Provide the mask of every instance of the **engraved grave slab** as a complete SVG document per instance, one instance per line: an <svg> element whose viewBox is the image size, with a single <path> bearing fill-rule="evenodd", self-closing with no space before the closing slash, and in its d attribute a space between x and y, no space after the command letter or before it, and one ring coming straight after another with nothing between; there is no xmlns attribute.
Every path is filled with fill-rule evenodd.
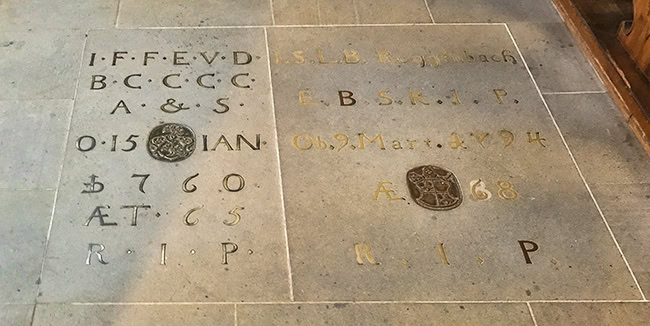
<svg viewBox="0 0 650 326"><path fill-rule="evenodd" d="M475 26L361 27L271 29L269 36L274 93L292 269L296 300L495 300L640 298L636 287L584 185L505 27L497 25Z"/></svg>
<svg viewBox="0 0 650 326"><path fill-rule="evenodd" d="M85 302L289 300L289 288L278 162L264 33L263 29L234 29L230 30L177 30L91 31L85 53L46 262L39 300L48 302L79 301Z"/></svg>

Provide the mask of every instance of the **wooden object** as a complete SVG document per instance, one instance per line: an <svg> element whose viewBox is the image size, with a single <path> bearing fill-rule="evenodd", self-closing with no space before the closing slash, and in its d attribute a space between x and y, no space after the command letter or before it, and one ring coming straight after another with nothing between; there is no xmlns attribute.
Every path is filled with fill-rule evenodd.
<svg viewBox="0 0 650 326"><path fill-rule="evenodd" d="M589 12L591 0L582 1L570 0L553 0L556 7L596 70L624 115L626 122L650 156L650 84L647 77L641 71L627 52L622 44L616 37L616 27L613 27L613 33L604 32L598 28L602 22L597 14ZM595 36L594 31L598 32L599 37ZM613 37L608 36L612 33ZM579 9L578 5L582 5Z"/></svg>
<svg viewBox="0 0 650 326"><path fill-rule="evenodd" d="M641 71L645 74L646 77L650 78L650 0L634 0L634 18L631 25L623 23L619 31L619 39L627 51L636 63Z"/></svg>

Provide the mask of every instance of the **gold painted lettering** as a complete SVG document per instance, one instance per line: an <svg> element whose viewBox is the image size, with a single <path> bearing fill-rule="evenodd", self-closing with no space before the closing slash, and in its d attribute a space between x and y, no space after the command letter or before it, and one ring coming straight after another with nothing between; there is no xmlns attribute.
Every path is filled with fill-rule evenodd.
<svg viewBox="0 0 650 326"><path fill-rule="evenodd" d="M505 200L515 200L519 198L519 194L518 193L514 188L513 184L511 182L507 181L498 181L497 183L498 189L499 187L498 193L499 197L500 197Z"/></svg>
<svg viewBox="0 0 650 326"><path fill-rule="evenodd" d="M438 243L437 246L441 260L444 265L450 265L450 264L447 258L443 243Z"/></svg>
<svg viewBox="0 0 650 326"><path fill-rule="evenodd" d="M498 105L499 104L503 104L504 102L503 100L505 96L507 96L508 93L503 89L495 89L493 90L497 98Z"/></svg>
<svg viewBox="0 0 650 326"><path fill-rule="evenodd" d="M389 51L377 51L377 56L379 63L393 63L396 61L395 60Z"/></svg>
<svg viewBox="0 0 650 326"><path fill-rule="evenodd" d="M345 63L348 64L356 64L360 62L361 61L359 53L355 50L346 50L348 49L344 50Z"/></svg>
<svg viewBox="0 0 650 326"><path fill-rule="evenodd" d="M297 149L302 151L311 149L313 146L313 141L309 135L305 134L299 134L293 137L293 146ZM300 141L301 138L306 139L304 140L308 141L308 145L304 146L301 146L301 142Z"/></svg>
<svg viewBox="0 0 650 326"><path fill-rule="evenodd" d="M321 49L317 49L318 61L321 64L327 64L338 63L335 61L331 61L329 62L325 60L323 53Z"/></svg>
<svg viewBox="0 0 650 326"><path fill-rule="evenodd" d="M451 92L452 96L452 104L457 105L462 104L462 103L458 95L456 90L454 89L453 88Z"/></svg>
<svg viewBox="0 0 650 326"><path fill-rule="evenodd" d="M472 180L470 183L470 187L473 200L474 199L479 201L488 200L492 197L492 193L488 190L487 189L485 183L480 179L476 180Z"/></svg>
<svg viewBox="0 0 650 326"><path fill-rule="evenodd" d="M453 149L459 149L457 148L467 149L467 148L464 143L464 142L456 132L452 132L451 136L452 138L449 143L449 146Z"/></svg>
<svg viewBox="0 0 650 326"><path fill-rule="evenodd" d="M480 146L484 148L484 142L489 135L489 133L485 132L478 132L476 133L472 133L471 136L475 138L480 145Z"/></svg>
<svg viewBox="0 0 650 326"><path fill-rule="evenodd" d="M298 64L304 64L305 62L305 60L304 51L300 50L296 51L295 50L292 54L295 59L295 63Z"/></svg>
<svg viewBox="0 0 650 326"><path fill-rule="evenodd" d="M510 131L506 130L501 130L500 132L499 130L499 135L503 138L504 144L504 148L506 148L512 144L514 142L515 138L514 134Z"/></svg>
<svg viewBox="0 0 650 326"><path fill-rule="evenodd" d="M312 103L312 91L310 90L299 90L299 102L301 106L307 106L307 107L311 106L315 106L318 104Z"/></svg>
<svg viewBox="0 0 650 326"><path fill-rule="evenodd" d="M425 101L422 97L422 93L418 91L414 90L409 90L409 98L412 105L416 105L417 103L418 102L425 105L430 105L430 103L425 102Z"/></svg>
<svg viewBox="0 0 650 326"><path fill-rule="evenodd" d="M532 132L527 132L528 138L528 142L531 143L537 142L539 144L543 147L547 147L546 146L543 142L547 140L544 138L540 137L540 132L535 132L534 138Z"/></svg>
<svg viewBox="0 0 650 326"><path fill-rule="evenodd" d="M402 198L397 197L393 197L393 194L395 194L395 191L386 187L388 185L392 185L392 183L390 182L379 182L377 186L377 188L374 194L374 200L378 200L381 193L385 194L388 198L388 199L392 201L395 200L402 200Z"/></svg>
<svg viewBox="0 0 650 326"><path fill-rule="evenodd" d="M367 244L363 243L357 243L353 246L355 247L356 258L357 264L362 265L364 265L364 257L370 264L375 265L379 265L379 264L374 258L372 255L371 250L371 246Z"/></svg>
<svg viewBox="0 0 650 326"><path fill-rule="evenodd" d="M393 102L392 97L391 99L388 95L389 90L382 90L378 92L378 96L382 99L386 100L384 101L379 103L379 105L391 105Z"/></svg>
<svg viewBox="0 0 650 326"><path fill-rule="evenodd" d="M370 138L365 135L365 133L360 133L359 136L359 149L365 149L365 141L363 140L367 140L371 143L375 143L375 142L379 141L380 147L383 150L385 150L385 147L382 135L381 133L378 133L375 138L370 139Z"/></svg>

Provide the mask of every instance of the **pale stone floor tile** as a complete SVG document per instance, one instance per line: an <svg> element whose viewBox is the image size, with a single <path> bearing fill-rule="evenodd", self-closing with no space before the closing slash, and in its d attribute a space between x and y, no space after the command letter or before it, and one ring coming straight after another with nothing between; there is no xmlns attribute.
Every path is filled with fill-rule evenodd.
<svg viewBox="0 0 650 326"><path fill-rule="evenodd" d="M520 58L503 56L516 51L504 26L489 26L447 26L318 28L273 29L269 33L276 114L295 295L298 300L504 300L640 298L639 292L573 164ZM433 211L419 205L409 191L407 172L415 167L432 164L457 173L463 203L450 211ZM519 240L538 243L537 257L529 264L524 259ZM441 256L440 242L446 252L446 259ZM479 192L484 186L490 194Z"/></svg>
<svg viewBox="0 0 650 326"><path fill-rule="evenodd" d="M0 145L4 149L0 154L0 188L25 189L56 189L63 158L72 105L72 100L41 100L39 101L0 101L0 130L5 132L4 137L0 138Z"/></svg>
<svg viewBox="0 0 650 326"><path fill-rule="evenodd" d="M556 119L558 124L586 179L589 184L608 183L637 183L650 182L650 159L626 124L619 110L608 94L582 94L578 95L545 95L548 104Z"/></svg>
<svg viewBox="0 0 650 326"><path fill-rule="evenodd" d="M535 315L538 326L630 326L647 326L650 320L650 304L646 303L546 303L542 304L532 304L532 308Z"/></svg>
<svg viewBox="0 0 650 326"><path fill-rule="evenodd" d="M592 186L592 190L620 245L641 287L645 292L650 291L650 249L650 183L635 183L631 184L597 184Z"/></svg>
<svg viewBox="0 0 650 326"><path fill-rule="evenodd" d="M438 23L446 23L453 22L457 23L478 22L561 22L560 17L552 5L550 0L519 0L515 1L505 0L427 0L435 21Z"/></svg>
<svg viewBox="0 0 650 326"><path fill-rule="evenodd" d="M37 284L39 279L54 197L54 191L44 190L21 191L1 189L0 194L0 245L0 303L33 303L37 293Z"/></svg>
<svg viewBox="0 0 650 326"><path fill-rule="evenodd" d="M118 0L31 0L27 1L19 0L3 0L0 4L0 31L26 31L32 29L44 30L49 29L75 29L104 28L114 26L117 12Z"/></svg>
<svg viewBox="0 0 650 326"><path fill-rule="evenodd" d="M21 99L72 99L79 70L79 62L84 40L84 31L49 31L40 30L27 32L0 32L0 81L0 100Z"/></svg>
<svg viewBox="0 0 650 326"><path fill-rule="evenodd" d="M259 29L120 30L90 31L72 122L41 289L43 302L89 301L93 302L289 300L290 294L278 164L264 32ZM136 214L132 205L141 205ZM106 264L100 262L98 250Z"/></svg>
<svg viewBox="0 0 650 326"><path fill-rule="evenodd" d="M430 326L457 325L473 326L486 325L532 326L533 323L526 304L374 304L370 303L354 304L349 303L305 304L298 303L283 305L237 305L238 326L277 325L309 326L340 325L370 326L379 325L426 325Z"/></svg>
<svg viewBox="0 0 650 326"><path fill-rule="evenodd" d="M354 24L358 23L367 24L390 23L430 23L431 20L423 0L405 0L401 1L381 0L308 0L274 0L273 4L276 23L282 25L309 25L342 24Z"/></svg>
<svg viewBox="0 0 650 326"><path fill-rule="evenodd" d="M16 305L0 305L0 325L7 326L31 326L31 319L34 307L34 305L29 304L18 304Z"/></svg>
<svg viewBox="0 0 650 326"><path fill-rule="evenodd" d="M173 0L121 0L120 10L118 22L118 27L166 26L214 26L237 25L270 25L272 21L271 5L269 0L207 0L195 1Z"/></svg>
<svg viewBox="0 0 650 326"><path fill-rule="evenodd" d="M604 90L603 85L563 23L514 23L509 25L515 39L522 52L524 57L542 92L553 92L600 91Z"/></svg>
<svg viewBox="0 0 650 326"><path fill-rule="evenodd" d="M535 325L524 300L639 300L640 293L574 165L504 25L184 29L174 27L257 25L279 25L431 23L425 0L236 0L158 1L120 0L101 0L0 1L0 127L3 131L0 179L0 325ZM649 218L650 162L607 94L545 97L643 291L650 291ZM427 0L437 23L507 22L543 92L599 91L603 88L548 0ZM650 319L648 303L531 303L538 325L646 325ZM444 210L417 197L429 182L438 190L450 186L454 207ZM434 181L430 169L410 169L433 164L456 176ZM434 301L475 301L516 300L512 303L430 303ZM412 182L418 174L428 182Z"/></svg>
<svg viewBox="0 0 650 326"><path fill-rule="evenodd" d="M180 325L187 326L234 326L234 305L194 305L190 304L178 305L77 305L52 304L39 304L36 308L33 326L57 326L61 325L70 326L143 326L147 325L166 326L176 326Z"/></svg>

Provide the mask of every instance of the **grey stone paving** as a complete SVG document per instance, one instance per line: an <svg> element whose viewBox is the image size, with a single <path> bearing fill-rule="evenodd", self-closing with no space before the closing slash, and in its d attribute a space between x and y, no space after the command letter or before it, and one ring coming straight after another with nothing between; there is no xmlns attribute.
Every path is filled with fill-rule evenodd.
<svg viewBox="0 0 650 326"><path fill-rule="evenodd" d="M244 1L56 1L0 2L0 126L4 130L0 184L0 325L645 325L648 321L650 188L650 161L549 1L319 1L266 0Z"/></svg>

